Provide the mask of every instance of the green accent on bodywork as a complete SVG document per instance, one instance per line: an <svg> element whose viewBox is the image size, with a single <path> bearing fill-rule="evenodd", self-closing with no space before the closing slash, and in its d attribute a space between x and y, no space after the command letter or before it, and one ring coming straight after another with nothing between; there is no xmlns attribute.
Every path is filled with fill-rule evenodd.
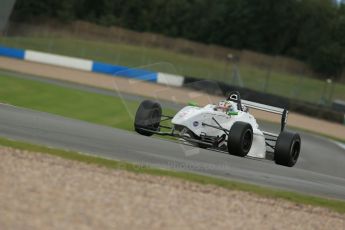
<svg viewBox="0 0 345 230"><path fill-rule="evenodd" d="M238 112L230 111L226 114L231 115L238 115Z"/></svg>
<svg viewBox="0 0 345 230"><path fill-rule="evenodd" d="M196 102L190 101L188 103L189 106L198 106L198 104Z"/></svg>

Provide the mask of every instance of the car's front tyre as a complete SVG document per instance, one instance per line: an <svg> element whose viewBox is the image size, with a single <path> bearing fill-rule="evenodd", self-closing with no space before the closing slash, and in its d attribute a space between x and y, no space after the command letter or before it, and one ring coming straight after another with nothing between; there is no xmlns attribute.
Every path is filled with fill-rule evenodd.
<svg viewBox="0 0 345 230"><path fill-rule="evenodd" d="M243 122L239 122L239 121L234 123L230 129L230 131L228 137L227 147L230 154L242 157L246 156L250 150L253 140L253 131L252 127L249 123Z"/></svg>
<svg viewBox="0 0 345 230"><path fill-rule="evenodd" d="M300 153L301 145L301 139L299 134L297 133L290 132L286 131L282 131L279 135L276 142L274 154L274 159L275 163L281 165L289 167L291 167L295 165L298 159Z"/></svg>
<svg viewBox="0 0 345 230"><path fill-rule="evenodd" d="M149 100L144 100L139 106L136 113L135 117L134 126L136 132L142 135L149 136L153 135L153 132L150 132L150 130L154 131L158 131L161 119L162 111L161 105L157 102L156 102Z"/></svg>

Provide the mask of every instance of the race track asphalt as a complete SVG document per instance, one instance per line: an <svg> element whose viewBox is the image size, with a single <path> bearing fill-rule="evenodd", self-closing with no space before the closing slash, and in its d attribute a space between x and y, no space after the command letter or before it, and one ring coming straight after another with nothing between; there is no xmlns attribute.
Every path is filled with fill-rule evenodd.
<svg viewBox="0 0 345 230"><path fill-rule="evenodd" d="M141 136L135 133L67 118L46 113L0 104L0 136L61 148L73 150L107 158L131 162L142 165L148 165L163 168L171 168L175 170L190 171L223 178L237 180L272 187L345 200L345 151L333 142L326 139L301 132L302 140L302 150L300 158L295 167L289 168L276 165L270 161L236 157L224 153L196 148L186 145L163 139ZM266 124L266 128L270 129L272 125Z"/></svg>
<svg viewBox="0 0 345 230"><path fill-rule="evenodd" d="M345 200L345 150L338 144L328 139L307 133L300 132L302 140L302 148L300 157L295 167L291 168L276 165L270 161L236 157L224 153L196 148L186 145L163 139L141 136L135 133L67 118L50 114L12 106L0 104L0 136L61 148L68 149L103 157L131 162L142 165L146 165L177 170L188 171L229 179L233 179L245 182L288 190ZM112 96L119 96L117 92L90 87L76 84L15 73L6 71L7 75L55 84L66 87ZM259 122L262 129L269 131L277 130L277 125L265 122ZM167 102L162 102L164 107L177 109L182 106ZM124 98L132 100L143 100L139 97L134 95L120 94Z"/></svg>

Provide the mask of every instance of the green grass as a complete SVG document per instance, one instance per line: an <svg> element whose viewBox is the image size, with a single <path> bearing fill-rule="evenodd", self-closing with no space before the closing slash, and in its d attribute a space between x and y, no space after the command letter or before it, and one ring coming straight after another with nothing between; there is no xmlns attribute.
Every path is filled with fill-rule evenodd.
<svg viewBox="0 0 345 230"><path fill-rule="evenodd" d="M306 195L294 192L283 191L275 189L267 188L249 184L211 177L185 172L181 172L159 169L148 167L142 167L142 166L124 162L106 159L82 154L76 152L57 149L41 146L0 138L0 145L5 146L47 154L70 160L73 160L89 164L97 165L111 169L117 169L125 170L136 173L143 173L155 176L166 176L194 182L205 185L215 185L226 189L243 191L274 199L282 199L297 203L324 207L340 213L345 213L345 202L343 201L318 197L314 196Z"/></svg>
<svg viewBox="0 0 345 230"><path fill-rule="evenodd" d="M0 43L12 47L24 48L54 53L91 59L105 62L134 67L151 65L143 68L164 72L192 76L207 79L214 79L232 83L232 74L231 66L221 61L199 57L185 55L162 49L144 47L124 44L82 40L71 37L67 38L57 37L0 37ZM269 75L267 71L252 66L240 65L239 68L241 77L246 87L257 90L314 103L318 103L326 99L340 99L345 100L345 85L341 84L334 84L333 94L330 86L325 90L325 81L320 80L301 75L297 75L274 71L272 71Z"/></svg>
<svg viewBox="0 0 345 230"><path fill-rule="evenodd" d="M39 82L7 76L0 76L0 83L1 87L0 94L0 102L46 112L90 122L109 126L127 130L133 130L133 118L139 103L134 101L122 100L120 98L93 93L67 88L46 83ZM175 112L166 108L165 112L168 116Z"/></svg>

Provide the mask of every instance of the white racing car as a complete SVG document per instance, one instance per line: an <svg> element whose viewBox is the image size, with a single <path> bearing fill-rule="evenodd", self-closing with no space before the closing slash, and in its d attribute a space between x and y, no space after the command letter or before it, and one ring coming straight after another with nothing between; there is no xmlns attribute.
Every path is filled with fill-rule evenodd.
<svg viewBox="0 0 345 230"><path fill-rule="evenodd" d="M215 149L226 152L241 157L249 156L258 158L274 160L276 164L290 167L294 166L298 159L301 147L301 140L298 133L284 131L288 110L249 101L241 100L239 92L231 92L225 100L220 101L217 105L209 104L203 107L191 106L187 106L180 110L174 117L162 115L162 109L159 103L154 101L146 100L142 102L137 110L134 123L135 130L140 134L147 136L155 134L173 136L183 140L197 147ZM260 130L255 118L248 112L249 108L260 110L276 114L281 115L281 127L280 134L276 134ZM162 125L161 121L171 120L171 126ZM169 130L164 133L164 129Z"/></svg>

